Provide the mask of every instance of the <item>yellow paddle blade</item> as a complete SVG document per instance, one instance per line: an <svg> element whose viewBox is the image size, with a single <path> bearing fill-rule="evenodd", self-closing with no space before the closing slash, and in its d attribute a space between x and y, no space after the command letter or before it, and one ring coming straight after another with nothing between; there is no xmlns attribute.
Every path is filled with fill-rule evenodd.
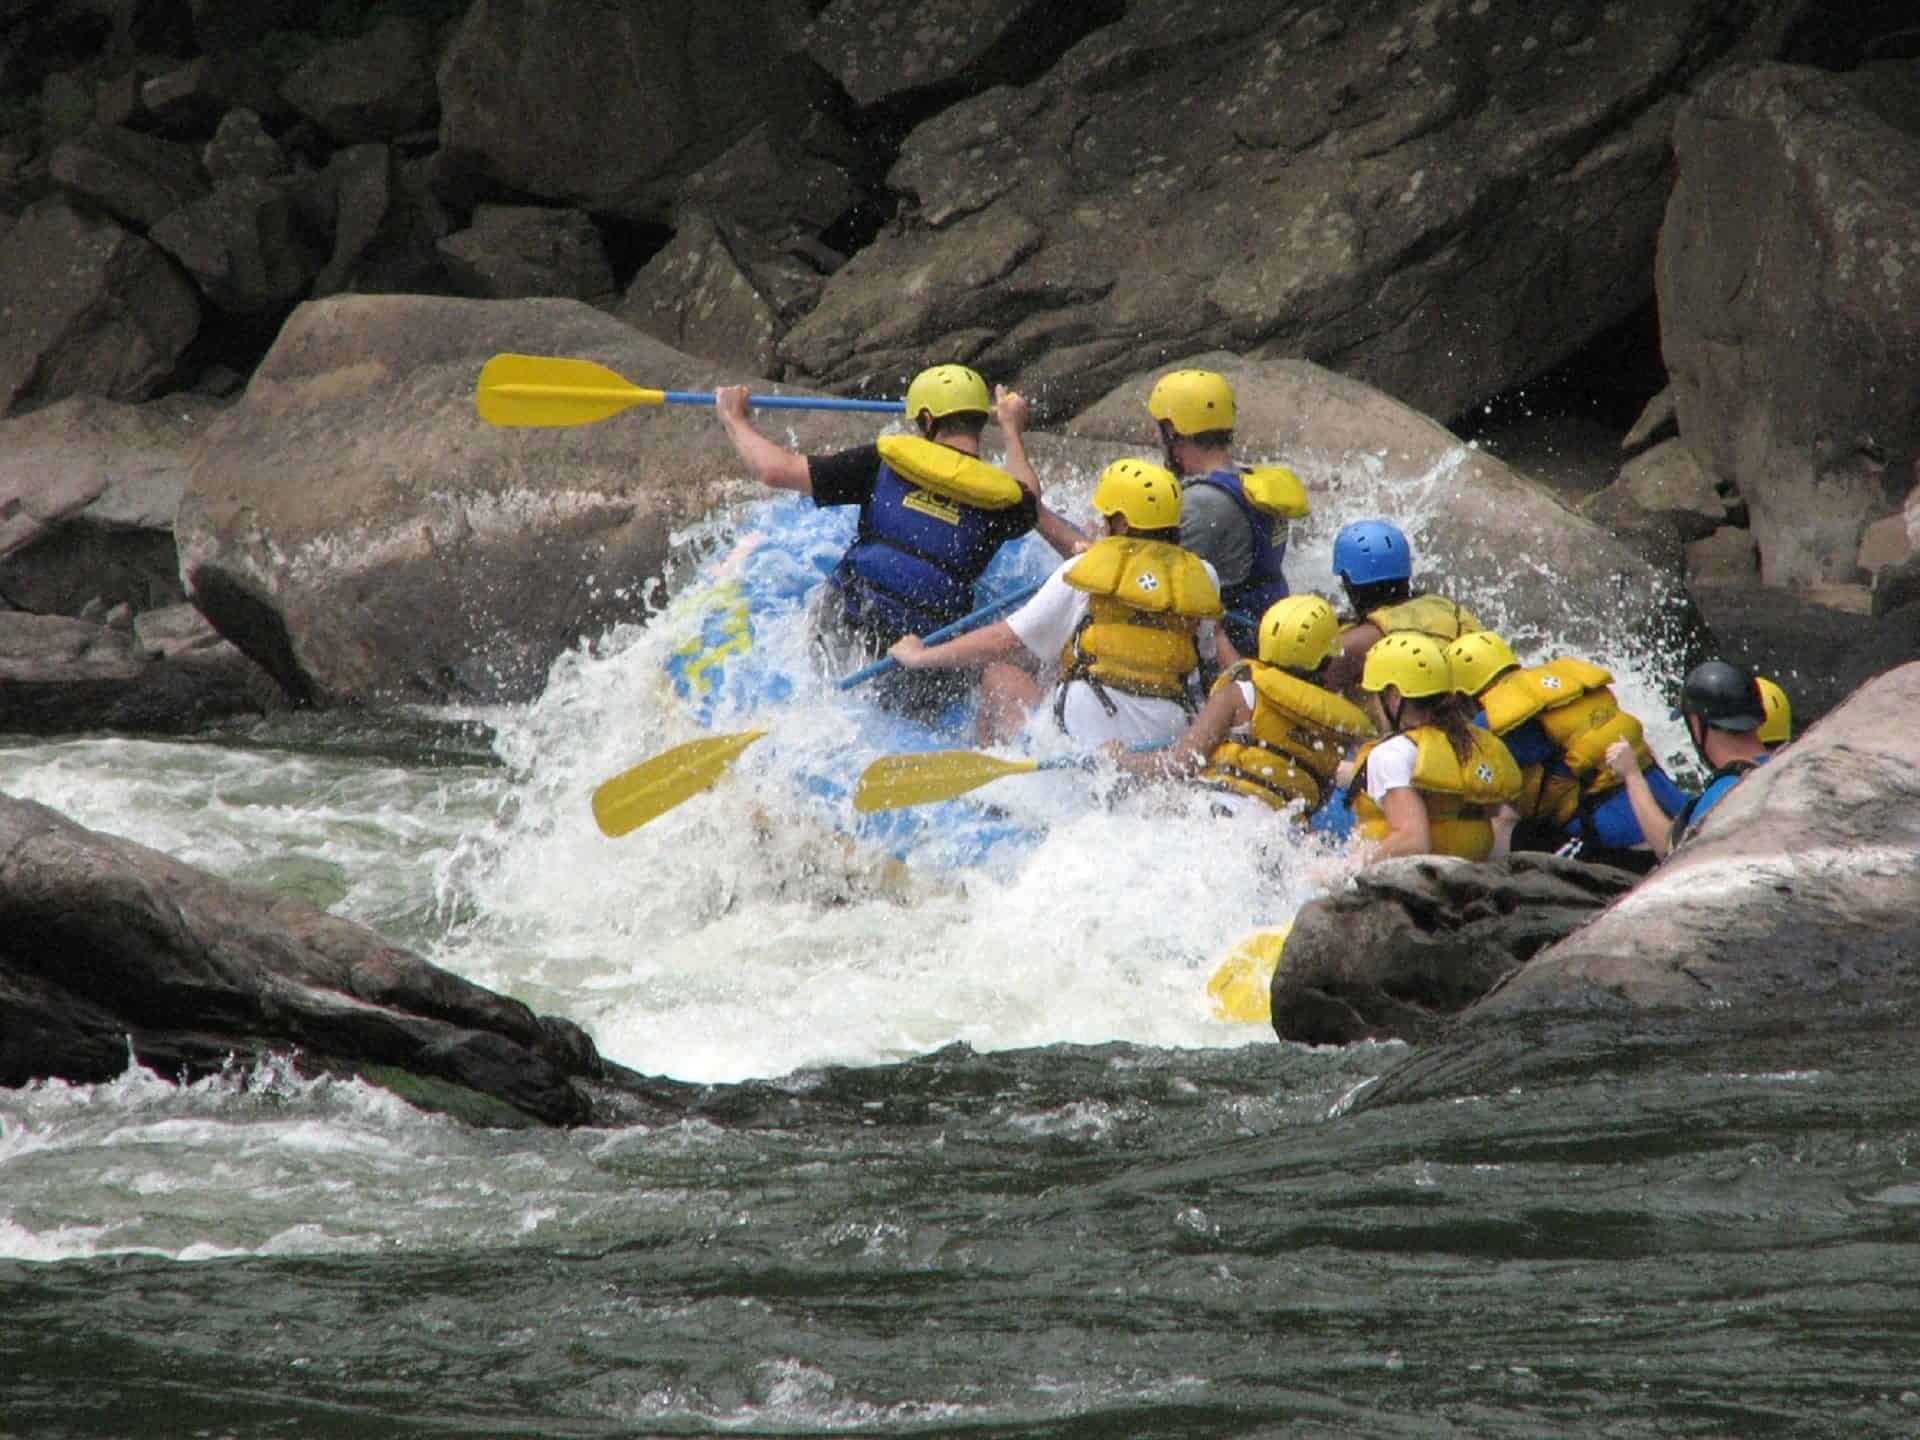
<svg viewBox="0 0 1920 1440"><path fill-rule="evenodd" d="M592 808L597 825L609 838L624 835L711 786L745 749L766 732L757 730L703 738L677 746L599 785L592 794Z"/></svg>
<svg viewBox="0 0 1920 1440"><path fill-rule="evenodd" d="M638 388L607 367L585 360L502 353L493 357L483 367L476 390L476 408L481 419L498 426L577 426L607 418L635 405L663 405L665 391Z"/></svg>
<svg viewBox="0 0 1920 1440"><path fill-rule="evenodd" d="M1247 1023L1267 1023L1271 1020L1270 997L1271 980L1279 962L1285 941L1292 927L1290 922L1280 927L1255 932L1243 938L1226 957L1207 984L1207 992L1213 999L1214 1019Z"/></svg>
<svg viewBox="0 0 1920 1440"><path fill-rule="evenodd" d="M957 797L1003 776L1030 772L1044 767L1034 760L1007 760L983 753L964 751L940 751L882 757L867 767L858 780L853 797L854 808L862 813L933 803Z"/></svg>

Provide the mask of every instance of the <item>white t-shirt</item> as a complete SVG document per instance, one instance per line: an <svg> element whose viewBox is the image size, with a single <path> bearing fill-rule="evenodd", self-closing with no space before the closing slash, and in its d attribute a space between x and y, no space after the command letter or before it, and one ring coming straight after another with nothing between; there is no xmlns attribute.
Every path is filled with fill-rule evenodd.
<svg viewBox="0 0 1920 1440"><path fill-rule="evenodd" d="M1067 687L1062 717L1066 733L1080 745L1092 749L1116 739L1130 746L1156 745L1176 739L1184 731L1191 715L1178 701L1106 690L1116 712L1110 716L1094 689L1077 680ZM1061 564L1027 603L1007 617L1006 622L1025 649L1042 661L1041 681L1045 699L1030 722L1053 726L1059 659L1088 610L1089 594L1066 583L1065 574L1073 559ZM1214 623L1203 621L1194 639L1201 658L1211 661L1216 653ZM1209 575L1218 583L1212 565L1206 565Z"/></svg>
<svg viewBox="0 0 1920 1440"><path fill-rule="evenodd" d="M1390 790L1412 787L1412 775L1417 756L1417 746L1410 736L1396 735L1380 743L1368 754L1366 765L1368 795L1378 805L1384 805L1384 797Z"/></svg>

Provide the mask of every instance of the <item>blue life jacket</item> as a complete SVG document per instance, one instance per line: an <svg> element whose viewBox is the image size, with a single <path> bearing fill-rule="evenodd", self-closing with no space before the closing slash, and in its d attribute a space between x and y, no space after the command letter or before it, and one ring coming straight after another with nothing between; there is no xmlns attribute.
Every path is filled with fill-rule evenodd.
<svg viewBox="0 0 1920 1440"><path fill-rule="evenodd" d="M1247 523L1251 537L1252 565L1246 578L1221 590L1221 599L1229 614L1224 627L1236 651L1243 655L1258 655L1258 624L1268 607L1291 593L1282 570L1288 536L1287 521L1257 508L1247 497L1240 471L1224 468L1185 481L1186 486L1210 485L1229 495ZM1251 620L1250 626L1234 620L1235 615Z"/></svg>
<svg viewBox="0 0 1920 1440"><path fill-rule="evenodd" d="M845 595L844 606L849 621L890 641L908 634L925 634L956 621L973 610L973 586L1006 537L1003 529L993 525L988 512L912 484L882 460L870 498L861 507L856 538L833 572Z"/></svg>

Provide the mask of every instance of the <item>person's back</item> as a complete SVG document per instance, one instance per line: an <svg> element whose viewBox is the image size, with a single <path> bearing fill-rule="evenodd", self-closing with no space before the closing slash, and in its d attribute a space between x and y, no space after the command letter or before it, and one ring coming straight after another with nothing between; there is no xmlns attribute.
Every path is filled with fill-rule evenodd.
<svg viewBox="0 0 1920 1440"><path fill-rule="evenodd" d="M1335 665L1334 683L1344 690L1353 686L1363 672L1367 651L1386 634L1409 632L1425 634L1445 644L1483 627L1473 612L1457 601L1435 594L1412 591L1412 554L1404 533L1388 521L1375 519L1351 522L1337 534L1331 564L1345 591L1352 619L1341 635L1342 655Z"/></svg>
<svg viewBox="0 0 1920 1440"><path fill-rule="evenodd" d="M1331 607L1319 596L1299 594L1275 603L1263 614L1258 632L1259 659L1240 662L1220 682L1238 687L1242 702L1235 712L1246 715L1244 737L1228 735L1214 744L1198 777L1201 782L1281 809L1298 801L1303 824L1332 794L1335 773L1351 743L1373 737L1376 728L1362 709L1320 684L1337 644L1338 623Z"/></svg>
<svg viewBox="0 0 1920 1440"><path fill-rule="evenodd" d="M1677 809L1683 798L1647 746L1641 721L1619 706L1608 670L1578 657L1562 656L1535 667L1522 667L1502 637L1484 629L1460 637L1447 650L1458 691L1481 706L1479 721L1508 745L1526 781L1515 807L1519 822L1510 842L1514 849L1562 850L1588 860L1642 869L1653 863L1645 837L1620 780L1606 762L1606 751L1615 740L1627 742L1663 810Z"/></svg>
<svg viewBox="0 0 1920 1440"><path fill-rule="evenodd" d="M1752 673L1718 658L1693 667L1683 682L1680 703L1673 714L1684 721L1697 753L1711 772L1701 793L1686 800L1667 823L1641 773L1631 748L1622 741L1615 741L1606 752L1607 763L1619 774L1654 852L1664 858L1696 833L1704 819L1746 775L1771 757L1759 733L1767 719L1765 703Z"/></svg>
<svg viewBox="0 0 1920 1440"><path fill-rule="evenodd" d="M1223 628L1236 654L1252 655L1257 647L1259 616L1290 592L1283 570L1291 520L1310 513L1306 493L1296 474L1282 466L1241 467L1230 458L1237 413L1233 389L1223 376L1211 371L1179 370L1160 377L1148 397L1148 411L1156 425L1168 467L1181 481L1184 496L1179 544L1214 567L1228 615Z"/></svg>

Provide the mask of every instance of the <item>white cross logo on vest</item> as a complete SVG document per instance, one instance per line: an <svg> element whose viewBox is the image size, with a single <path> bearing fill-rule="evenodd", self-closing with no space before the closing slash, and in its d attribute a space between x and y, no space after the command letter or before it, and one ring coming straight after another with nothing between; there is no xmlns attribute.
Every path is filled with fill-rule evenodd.
<svg viewBox="0 0 1920 1440"><path fill-rule="evenodd" d="M1562 682L1559 677L1550 675L1540 677L1540 683L1544 689L1555 690L1561 687Z"/></svg>
<svg viewBox="0 0 1920 1440"><path fill-rule="evenodd" d="M1483 762L1477 767L1476 774L1482 783L1490 783L1495 779L1494 772L1490 766Z"/></svg>
<svg viewBox="0 0 1920 1440"><path fill-rule="evenodd" d="M1151 592L1157 590L1160 583L1157 576L1151 572L1143 572L1136 579L1137 587L1144 592Z"/></svg>

